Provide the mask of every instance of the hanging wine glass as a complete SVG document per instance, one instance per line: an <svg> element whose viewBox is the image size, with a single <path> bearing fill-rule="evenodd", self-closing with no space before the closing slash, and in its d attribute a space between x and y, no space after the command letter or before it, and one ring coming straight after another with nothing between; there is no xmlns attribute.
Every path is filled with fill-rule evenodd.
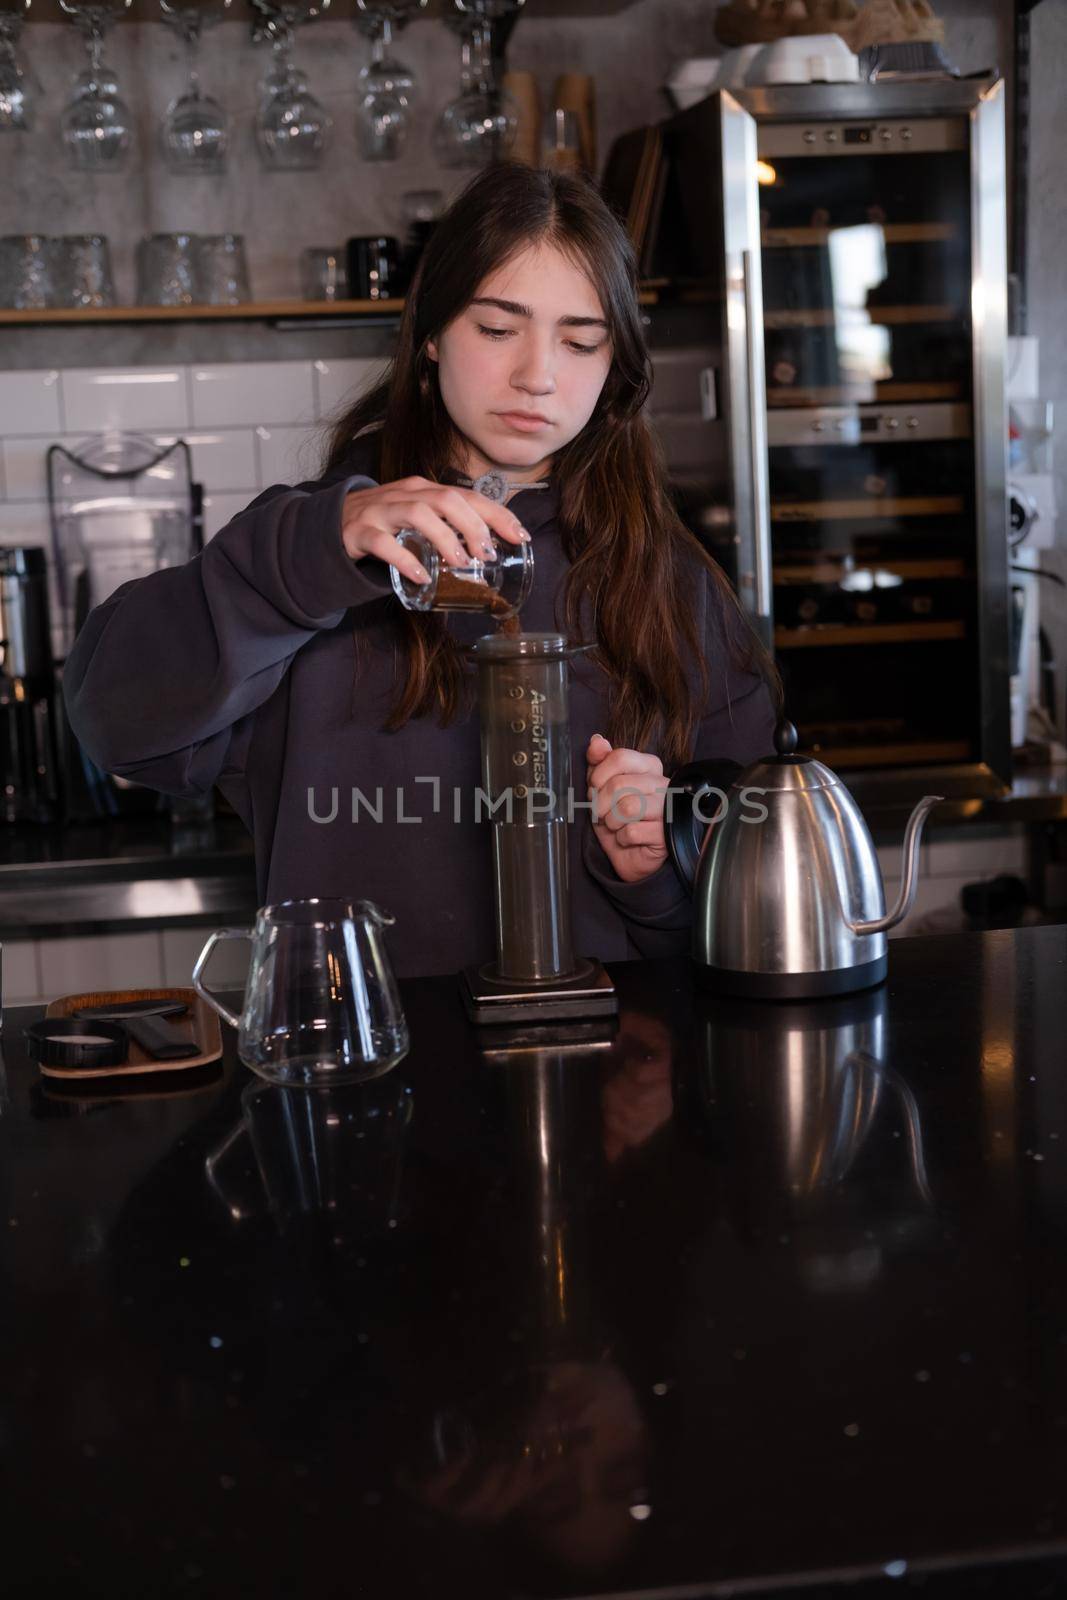
<svg viewBox="0 0 1067 1600"><path fill-rule="evenodd" d="M132 0L60 0L61 7L84 31L90 67L75 77L74 93L61 118L62 136L75 169L93 172L117 172L123 170L131 142L132 125L129 109L119 94L118 83L102 58L103 39L106 28L132 6Z"/></svg>
<svg viewBox="0 0 1067 1600"><path fill-rule="evenodd" d="M399 155L410 127L409 109L415 93L416 81L411 70L390 55L393 29L401 30L426 7L427 0L357 0L356 25L372 38L372 59L361 71L358 80L357 134L363 158L367 160L395 160Z"/></svg>
<svg viewBox="0 0 1067 1600"><path fill-rule="evenodd" d="M229 123L226 111L216 100L202 93L199 75L199 53L203 29L220 20L231 6L233 0L159 0L164 19L179 29L186 45L188 65L188 81L185 90L170 102L161 129L163 152L169 168L176 174L212 175L224 172L229 138Z"/></svg>
<svg viewBox="0 0 1067 1600"><path fill-rule="evenodd" d="M16 48L24 20L25 12L29 10L30 0L15 0L14 9L0 10L0 132L31 132L34 108L35 86L29 72L21 63Z"/></svg>
<svg viewBox="0 0 1067 1600"><path fill-rule="evenodd" d="M273 62L264 80L256 123L257 143L263 163L269 170L284 171L310 170L319 167L333 121L320 102L310 92L306 77L293 62L293 28L326 12L331 0L252 0L255 7L267 21L267 30L273 46Z"/></svg>
<svg viewBox="0 0 1067 1600"><path fill-rule="evenodd" d="M446 19L461 35L461 84L459 97L446 107L439 120L434 135L435 152L441 164L451 168L476 167L506 157L513 144L519 115L513 99L498 83L492 52L491 22L519 9L524 0L454 0L455 11Z"/></svg>

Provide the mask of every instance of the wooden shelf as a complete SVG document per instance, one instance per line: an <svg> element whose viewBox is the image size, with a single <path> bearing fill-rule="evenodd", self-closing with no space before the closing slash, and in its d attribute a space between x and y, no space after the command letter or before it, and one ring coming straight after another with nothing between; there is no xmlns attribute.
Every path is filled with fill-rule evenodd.
<svg viewBox="0 0 1067 1600"><path fill-rule="evenodd" d="M865 308L842 308L849 312L866 316L870 325L916 325L958 321L963 319L963 312L958 308L946 305L928 306L877 306ZM792 310L764 311L764 326L771 330L794 328L835 326L841 314L837 308L815 310Z"/></svg>
<svg viewBox="0 0 1067 1600"><path fill-rule="evenodd" d="M398 315L405 305L402 299L321 302L295 301L248 302L237 305L127 306L104 308L48 308L24 310L0 309L0 324L90 324L216 320L241 320Z"/></svg>
<svg viewBox="0 0 1067 1600"><path fill-rule="evenodd" d="M964 496L940 496L867 498L855 500L835 500L772 503L770 509L772 521L787 523L845 520L870 520L903 517L961 515L964 510Z"/></svg>
<svg viewBox="0 0 1067 1600"><path fill-rule="evenodd" d="M767 391L768 408L813 408L826 405L855 404L921 403L927 401L959 399L962 392L960 383L937 381L908 383L883 382L872 385L855 386L769 387Z"/></svg>
<svg viewBox="0 0 1067 1600"><path fill-rule="evenodd" d="M335 319L399 317L405 303L402 298L375 300L354 300L323 302L292 301L246 302L238 305L122 306L107 308L62 308L16 309L0 307L0 325L78 325L166 322ZM658 296L654 287L640 291L639 302L644 305L656 303Z"/></svg>
<svg viewBox="0 0 1067 1600"><path fill-rule="evenodd" d="M835 747L813 745L805 748L821 762L835 769L881 766L904 766L965 761L973 755L972 746L966 741L930 741L882 745L878 744Z"/></svg>
<svg viewBox="0 0 1067 1600"><path fill-rule="evenodd" d="M834 233L844 230L825 226L806 226L802 227L768 228L763 231L761 241L763 248L807 247L825 245ZM952 223L926 223L922 224L885 224L880 228L886 244L942 242L957 237L957 229Z"/></svg>
<svg viewBox="0 0 1067 1600"><path fill-rule="evenodd" d="M885 572L902 579L962 579L968 576L966 564L962 559L947 559L885 560L858 561L850 563L822 560L805 565L777 566L773 568L773 580L776 585L838 584L857 568Z"/></svg>
<svg viewBox="0 0 1067 1600"><path fill-rule="evenodd" d="M966 625L961 619L926 623L876 624L850 626L829 625L804 628L776 628L774 632L775 648L803 648L960 640L966 637Z"/></svg>

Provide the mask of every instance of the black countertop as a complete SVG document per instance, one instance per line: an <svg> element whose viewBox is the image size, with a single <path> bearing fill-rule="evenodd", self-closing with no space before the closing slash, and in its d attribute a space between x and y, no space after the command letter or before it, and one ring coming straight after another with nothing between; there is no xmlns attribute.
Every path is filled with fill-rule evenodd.
<svg viewBox="0 0 1067 1600"><path fill-rule="evenodd" d="M1067 927L895 941L886 987L827 1007L742 1009L693 1000L686 963L615 964L623 1011L611 1042L487 1054L488 1038L467 1023L451 978L402 983L413 1048L390 1076L361 1087L313 1094L264 1086L233 1061L184 1092L163 1076L145 1097L48 1091L22 1051L27 1010L5 1014L7 1093L0 1116L0 1226L4 1594L450 1597L742 1594L851 1578L873 1593L1067 1594Z"/></svg>

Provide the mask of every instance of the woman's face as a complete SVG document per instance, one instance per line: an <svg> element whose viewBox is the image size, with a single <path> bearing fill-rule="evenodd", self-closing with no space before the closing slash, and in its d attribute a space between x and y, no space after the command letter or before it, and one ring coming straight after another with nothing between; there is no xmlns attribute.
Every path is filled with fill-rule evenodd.
<svg viewBox="0 0 1067 1600"><path fill-rule="evenodd" d="M472 303L427 346L429 356L438 363L440 388L445 405L464 442L468 459L456 465L473 477L496 467L516 481L533 481L546 475L553 456L580 433L593 412L611 366L612 354L604 310L595 289L583 271L552 245L530 246L483 280Z"/></svg>

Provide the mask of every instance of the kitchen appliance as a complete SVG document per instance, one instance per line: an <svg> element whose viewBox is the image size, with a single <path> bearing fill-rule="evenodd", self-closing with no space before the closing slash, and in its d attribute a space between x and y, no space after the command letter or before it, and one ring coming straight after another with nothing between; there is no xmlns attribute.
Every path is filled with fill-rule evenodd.
<svg viewBox="0 0 1067 1600"><path fill-rule="evenodd" d="M58 819L61 795L55 716L55 692L45 550L34 546L0 549L0 802L3 821L47 823Z"/></svg>
<svg viewBox="0 0 1067 1600"><path fill-rule="evenodd" d="M1003 84L988 79L747 87L718 91L662 124L667 177L662 221L652 260L672 278L649 313L655 380L651 406L682 515L733 578L745 607L778 659L803 750L844 771L859 799L909 805L929 787L959 799L1004 793L1010 782L1008 562L1005 523L1005 188Z"/></svg>
<svg viewBox="0 0 1067 1600"><path fill-rule="evenodd" d="M821 762L796 753L796 729L782 720L775 732L776 754L744 768L730 761L701 761L683 767L671 780L681 800L664 820L675 869L693 888L693 974L697 988L757 999L805 999L844 994L882 982L888 969L887 931L906 917L915 897L918 846L926 817L943 796L927 794L912 812L904 836L901 886L896 904L887 914L877 853L857 804L839 778Z"/></svg>
<svg viewBox="0 0 1067 1600"><path fill-rule="evenodd" d="M571 787L568 662L591 646L570 644L560 633L499 633L481 638L466 653L478 668L483 784L492 831L497 959L462 971L462 994L469 1019L476 1023L510 1023L612 1015L619 1003L613 983L598 960L574 956L569 895L568 838Z"/></svg>
<svg viewBox="0 0 1067 1600"><path fill-rule="evenodd" d="M346 246L346 260L348 291L350 297L359 300L384 300L397 295L400 290L400 256L397 240L390 236L355 236L348 239Z"/></svg>
<svg viewBox="0 0 1067 1600"><path fill-rule="evenodd" d="M60 619L59 655L64 659L91 610L109 598L122 584L160 569L185 563L203 547L199 485L193 484L190 448L181 438L163 446L141 435L111 432L94 435L73 446L53 444L46 453L47 480ZM161 811L169 804L166 796L130 780L106 774L84 753L64 718L61 740L64 760L66 821Z"/></svg>

